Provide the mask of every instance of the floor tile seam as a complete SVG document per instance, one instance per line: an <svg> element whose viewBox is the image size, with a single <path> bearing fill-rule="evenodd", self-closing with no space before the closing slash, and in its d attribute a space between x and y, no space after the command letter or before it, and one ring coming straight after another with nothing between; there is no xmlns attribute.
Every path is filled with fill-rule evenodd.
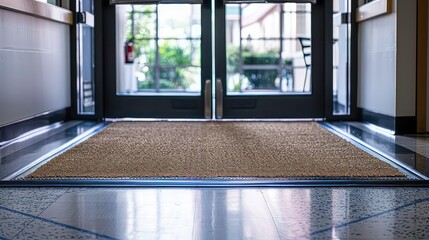
<svg viewBox="0 0 429 240"><path fill-rule="evenodd" d="M29 220L28 224L24 225L26 226L22 228L19 232L14 235L11 239L14 239L18 237L23 231L27 229L27 227L28 227L36 221L36 220L30 217L29 217L28 221Z"/></svg>
<svg viewBox="0 0 429 240"><path fill-rule="evenodd" d="M340 228L347 227L353 224L383 216L384 215L394 212L416 205L420 203L429 202L429 198L425 198L423 199L419 199L407 204L391 209L375 214L364 217L348 222L341 224L340 224L327 228L317 231L310 233L312 234L309 235L314 236L318 234L330 231L336 228Z"/></svg>
<svg viewBox="0 0 429 240"><path fill-rule="evenodd" d="M34 216L41 218L42 218L41 215L56 202L59 198L59 197L54 201L53 201L46 202L50 204L48 205L43 209L45 210L43 210L38 214ZM64 194L63 192L60 197Z"/></svg>
<svg viewBox="0 0 429 240"><path fill-rule="evenodd" d="M261 194L264 200L266 206L269 212L271 219L271 220L273 223L277 233L278 239L281 239L281 235L279 229L278 225L277 227L277 222L275 220L271 209L269 204L268 203L263 190L261 189L263 188L259 188Z"/></svg>
<svg viewBox="0 0 429 240"><path fill-rule="evenodd" d="M82 233L93 235L98 238L104 238L113 240L117 240L118 239L107 235L101 234L84 229L69 225L58 222L45 218L22 212L12 209L7 208L0 205L0 209L3 210L22 215L30 218L34 220L30 223L32 223L36 220L40 220L40 221L55 225L66 228L67 229L74 230L78 231ZM27 228L30 224L26 226ZM21 233L25 228L20 232Z"/></svg>
<svg viewBox="0 0 429 240"><path fill-rule="evenodd" d="M66 193L67 193L67 192L69 188L64 188L65 191L62 192L61 195L60 195L57 197L56 198L54 201L49 201L50 204L40 213L36 216L40 217L40 215L44 212L56 202Z"/></svg>

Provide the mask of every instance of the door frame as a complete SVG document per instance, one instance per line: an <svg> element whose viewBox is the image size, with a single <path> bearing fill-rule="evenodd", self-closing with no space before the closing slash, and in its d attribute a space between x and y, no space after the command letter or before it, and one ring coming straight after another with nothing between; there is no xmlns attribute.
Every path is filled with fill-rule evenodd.
<svg viewBox="0 0 429 240"><path fill-rule="evenodd" d="M80 0L70 0L69 5L70 10L73 12L73 25L70 26L70 56L71 94L71 104L70 119L93 120L102 120L104 116L104 101L103 92L104 94L103 81L103 29L102 14L103 12L101 6L103 1L93 0L94 8L94 62L94 95L95 105L93 114L80 114L79 111L78 100L79 96L77 91L79 83L78 69L79 65L79 61L77 51L78 47L77 18L77 12L78 10L77 5Z"/></svg>
<svg viewBox="0 0 429 240"><path fill-rule="evenodd" d="M70 44L71 64L71 109L71 119L77 119L100 120L104 118L111 117L106 111L108 102L106 93L107 85L107 81L116 75L116 66L112 67L115 63L109 62L109 59L114 59L115 52L109 52L109 45L113 46L114 38L110 39L105 37L106 32L111 34L115 31L114 24L114 19L106 19L106 17L112 9L106 9L107 1L94 1L95 21L95 71L95 115L81 115L77 114L77 101L76 82L77 77L76 68L76 30L75 25L71 26L71 40ZM351 86L350 97L350 115L333 115L333 97L332 92L333 86L332 81L324 81L323 104L323 112L321 118L329 121L346 120L359 120L357 105L357 100L358 44L357 40L358 26L354 17L351 17L351 40L350 53L351 67L350 82ZM332 42L333 23L332 18L332 5L331 1L323 1L325 5L324 10L324 42ZM325 65L322 66L324 79L332 79L333 75L332 70L332 64L333 50L331 44L327 44L323 52ZM206 44L212 47L212 32L207 30L206 34L207 38ZM351 16L355 16L358 5L357 1L352 1ZM74 12L76 12L75 4L77 0L70 0L70 9ZM215 0L215 5L214 14L219 14L218 4L221 0ZM215 25L222 24L220 21L225 21L225 19L216 18ZM204 109L201 109L201 114L198 118L204 118ZM205 61L211 61L211 54L210 57L204 55ZM216 58L215 66L219 66L219 58ZM202 89L204 85L205 78L202 78ZM213 81L211 74L212 69L210 66L210 78ZM204 88L200 93L204 94ZM152 118L154 116L145 116ZM225 83L223 86L225 91Z"/></svg>
<svg viewBox="0 0 429 240"><path fill-rule="evenodd" d="M103 47L104 85L104 118L111 118L137 117L142 118L205 118L205 81L212 78L212 55L211 47L212 43L211 22L211 7L210 0L205 0L201 6L201 91L199 95L186 95L182 96L178 95L158 96L154 95L142 96L117 96L116 91L116 50L111 51L116 48L116 28L111 26L116 26L115 9L115 5L110 5L108 1L103 1L102 5L103 17L103 39L104 43ZM127 110L122 107L127 105Z"/></svg>
<svg viewBox="0 0 429 240"><path fill-rule="evenodd" d="M312 90L311 94L299 94L295 93L278 95L227 95L226 52L225 13L224 0L215 0L216 42L216 79L222 79L222 92L223 118L306 118L319 119L324 118L325 110L324 100L325 96L324 86L325 68L324 64L313 64L316 63L323 63L326 55L324 44L326 40L324 18L332 9L326 1L320 1L316 4L312 4L311 30L312 34L312 53L311 79ZM219 100L221 95L218 90L216 98Z"/></svg>
<svg viewBox="0 0 429 240"><path fill-rule="evenodd" d="M348 115L333 115L333 81L325 81L325 121L359 121L361 120L359 115L357 106L358 70L358 26L356 19L357 9L359 5L359 1L351 0L350 27L350 44L349 48L350 50L349 54L350 64L349 73L350 95L350 111ZM327 45L325 49L325 79L333 79L333 45ZM327 42L332 41L333 31L333 1L330 1L329 13L325 14L325 25L332 27L325 28L325 38Z"/></svg>

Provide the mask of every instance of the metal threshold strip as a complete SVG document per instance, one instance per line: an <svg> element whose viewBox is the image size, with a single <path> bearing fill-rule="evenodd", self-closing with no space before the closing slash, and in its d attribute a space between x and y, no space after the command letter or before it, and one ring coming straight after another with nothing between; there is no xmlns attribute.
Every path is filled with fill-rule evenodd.
<svg viewBox="0 0 429 240"><path fill-rule="evenodd" d="M417 180L264 180L260 179L256 180L220 180L212 179L180 180L174 179L146 180L133 179L129 180L125 179L42 179L40 180L24 180L0 181L0 187L101 187L99 188L115 187L119 188L124 187L140 187L149 188L158 187L211 188L227 188L246 187L250 188L255 187L329 187L425 187L429 187L429 181Z"/></svg>
<svg viewBox="0 0 429 240"><path fill-rule="evenodd" d="M24 179L22 177L59 154L69 149L99 132L110 124L105 122L94 127L63 146L38 159L31 165L0 181L0 187L147 187L151 188L156 187L187 187L216 188L220 187L224 188L245 187L429 187L429 183L428 178L397 162L382 153L347 135L327 123L321 123L324 127L339 136L346 139L362 149L383 158L387 161L392 163L412 177L411 179L399 178L355 178L339 177L335 178L323 177L293 178L242 178L238 177L222 178L69 178L47 179Z"/></svg>
<svg viewBox="0 0 429 240"><path fill-rule="evenodd" d="M103 120L110 122L128 122L126 121L134 122L132 121L139 122L297 122L295 121L306 122L313 121L320 122L325 119L319 118L290 118L286 119L268 118L262 118L264 119L256 118L250 118L238 119L230 118L232 119L224 118L220 119L212 118L214 119L184 118L106 118Z"/></svg>

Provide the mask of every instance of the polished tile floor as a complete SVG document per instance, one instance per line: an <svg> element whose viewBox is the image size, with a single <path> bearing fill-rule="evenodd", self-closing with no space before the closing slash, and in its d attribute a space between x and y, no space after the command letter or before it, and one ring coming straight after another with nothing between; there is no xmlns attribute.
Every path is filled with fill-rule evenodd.
<svg viewBox="0 0 429 240"><path fill-rule="evenodd" d="M357 187L351 184L332 187L324 186L318 187L302 186L298 187L285 184L283 187L228 187L224 188L183 186L175 188L149 187L123 187L119 186L107 188L93 187L0 187L0 239L429 239L429 187L385 187L381 186ZM424 176L428 176L429 162L429 143L425 135L407 136L396 136L377 131L363 124L338 122L331 125L348 137L369 145L388 158L393 158ZM33 158L39 158L73 138L94 127L96 123L72 123L63 130L47 137L38 136L41 141L26 145L21 143L21 149L1 147L0 173L7 176L26 164Z"/></svg>
<svg viewBox="0 0 429 240"><path fill-rule="evenodd" d="M429 239L429 189L421 188L201 188L147 188L143 189L121 188L5 188L0 191L0 239L193 239Z"/></svg>

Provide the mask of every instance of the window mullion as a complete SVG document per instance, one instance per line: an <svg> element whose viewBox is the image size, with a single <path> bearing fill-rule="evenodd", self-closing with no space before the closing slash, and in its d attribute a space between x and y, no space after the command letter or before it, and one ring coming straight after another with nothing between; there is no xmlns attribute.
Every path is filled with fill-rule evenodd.
<svg viewBox="0 0 429 240"><path fill-rule="evenodd" d="M155 67L155 88L156 92L160 92L160 63L159 44L159 9L157 4L156 6L156 18L155 45L156 54Z"/></svg>
<svg viewBox="0 0 429 240"><path fill-rule="evenodd" d="M239 4L239 58L238 71L240 75L240 82L241 84L241 79L243 75L243 55L242 57L243 51L243 46L242 40L243 42L242 31L242 4ZM240 91L242 91L241 87L240 86Z"/></svg>
<svg viewBox="0 0 429 240"><path fill-rule="evenodd" d="M279 9L280 14L279 18L280 22L279 26L280 26L280 40L279 59L279 64L278 62L279 68L279 73L280 83L279 87L280 91L282 91L281 84L282 84L283 76L282 72L283 66L283 60L282 56L283 48L284 27L284 5L282 4L280 4Z"/></svg>

